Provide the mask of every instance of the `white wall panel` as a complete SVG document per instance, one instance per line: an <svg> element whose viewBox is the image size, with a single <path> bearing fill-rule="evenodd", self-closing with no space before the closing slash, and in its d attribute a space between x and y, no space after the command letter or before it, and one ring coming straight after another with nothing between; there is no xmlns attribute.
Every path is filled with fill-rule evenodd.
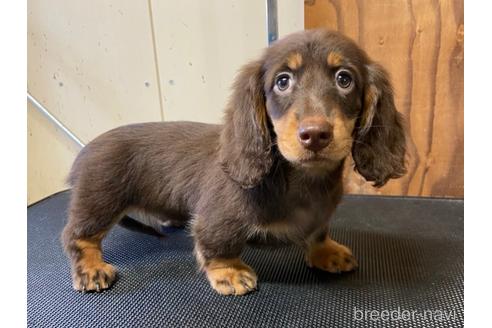
<svg viewBox="0 0 492 328"><path fill-rule="evenodd" d="M279 38L293 32L296 32L304 29L304 0L278 0L278 28Z"/></svg>
<svg viewBox="0 0 492 328"><path fill-rule="evenodd" d="M166 1L152 0L152 6L155 28L160 77L162 85L164 116L164 120L189 120L207 122L220 122L234 76L243 64L259 55L262 48L266 46L267 38L265 8L265 0L235 1L214 0L206 1L185 0L179 1Z"/></svg>
<svg viewBox="0 0 492 328"><path fill-rule="evenodd" d="M27 145L28 155L27 159L28 165L27 177L28 185L28 204L35 202L53 193L66 189L65 181L73 161L80 148L77 144L68 139L63 132L54 125L28 101L27 130Z"/></svg>
<svg viewBox="0 0 492 328"><path fill-rule="evenodd" d="M147 1L122 0L97 0L75 1L53 0L28 0L28 91L86 143L99 134L116 126L132 122L160 120L161 116L151 30L149 7Z"/></svg>

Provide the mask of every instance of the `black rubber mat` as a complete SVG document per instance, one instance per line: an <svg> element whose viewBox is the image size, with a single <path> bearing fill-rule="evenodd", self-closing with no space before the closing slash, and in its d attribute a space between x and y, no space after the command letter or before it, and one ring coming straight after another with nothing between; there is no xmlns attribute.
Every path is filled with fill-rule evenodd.
<svg viewBox="0 0 492 328"><path fill-rule="evenodd" d="M305 266L301 252L294 248L262 249L248 248L242 258L255 269L259 277L259 291L242 297L220 296L210 288L204 276L198 272L192 253L192 243L185 231L178 230L161 239L116 227L104 241L105 259L119 268L119 279L113 288L102 293L84 294L72 291L68 262L61 250L59 236L66 219L68 192L63 192L42 201L28 208L28 239L27 314L29 327L383 327L463 327L463 200L350 196L345 197L332 222L332 236L337 240L350 246L359 260L360 268L356 272L340 275L328 274Z"/></svg>

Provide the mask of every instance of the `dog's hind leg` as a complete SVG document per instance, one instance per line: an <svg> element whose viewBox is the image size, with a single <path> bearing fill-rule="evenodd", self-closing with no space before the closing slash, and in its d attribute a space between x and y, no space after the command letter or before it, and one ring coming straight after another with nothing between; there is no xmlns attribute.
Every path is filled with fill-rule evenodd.
<svg viewBox="0 0 492 328"><path fill-rule="evenodd" d="M62 238L65 250L71 261L71 266L73 285L74 289L81 291L101 291L110 287L116 278L116 269L111 265L103 261L101 244L102 240L113 225L119 221L123 215L125 208L124 204L114 199L110 202L99 199L83 194L75 189L72 192L72 197L69 210L69 220L62 234Z"/></svg>

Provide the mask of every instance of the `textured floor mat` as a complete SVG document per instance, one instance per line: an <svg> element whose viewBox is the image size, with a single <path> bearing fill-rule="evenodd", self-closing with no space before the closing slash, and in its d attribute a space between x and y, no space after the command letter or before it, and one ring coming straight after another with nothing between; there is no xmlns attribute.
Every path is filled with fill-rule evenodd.
<svg viewBox="0 0 492 328"><path fill-rule="evenodd" d="M27 314L29 327L379 327L463 327L463 201L459 200L350 196L346 197L338 209L332 222L332 237L352 248L360 266L356 272L340 275L328 274L305 266L301 252L295 248L262 249L248 248L242 258L255 269L259 278L259 291L242 297L226 297L217 295L209 286L204 276L198 272L192 253L192 239L181 229L161 239L126 230L120 227L114 228L104 242L105 259L119 268L119 280L111 289L99 294L83 294L74 291L71 286L69 264L61 249L59 236L65 222L69 193L63 191L28 208L28 239Z"/></svg>

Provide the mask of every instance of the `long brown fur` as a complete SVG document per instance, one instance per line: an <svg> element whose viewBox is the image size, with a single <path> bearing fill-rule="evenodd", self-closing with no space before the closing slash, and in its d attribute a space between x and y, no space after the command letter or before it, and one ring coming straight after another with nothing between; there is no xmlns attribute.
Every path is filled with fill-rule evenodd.
<svg viewBox="0 0 492 328"><path fill-rule="evenodd" d="M246 242L253 240L279 240L296 243L306 251L306 260L309 265L332 272L350 271L358 266L350 250L330 239L326 232L329 219L342 195L342 170L345 158L352 154L358 172L378 186L405 173L405 139L401 115L395 109L392 89L385 70L371 61L353 41L337 33L324 30L312 30L293 34L276 42L257 60L245 66L237 76L222 125L185 122L168 122L133 124L114 129L96 138L81 151L73 165L69 178L72 189L68 223L63 232L64 247L71 261L74 288L81 291L102 290L109 287L116 277L115 268L103 261L101 241L112 226L129 213L145 213L146 222L188 224L192 232L197 260L215 290L222 294L244 294L256 288L257 278L252 268L239 259ZM301 142L300 132L307 124L309 128L323 129L326 144L314 150ZM340 70L348 70L354 81L345 90L335 79ZM279 76L283 73L291 77L288 91L279 91Z"/></svg>

